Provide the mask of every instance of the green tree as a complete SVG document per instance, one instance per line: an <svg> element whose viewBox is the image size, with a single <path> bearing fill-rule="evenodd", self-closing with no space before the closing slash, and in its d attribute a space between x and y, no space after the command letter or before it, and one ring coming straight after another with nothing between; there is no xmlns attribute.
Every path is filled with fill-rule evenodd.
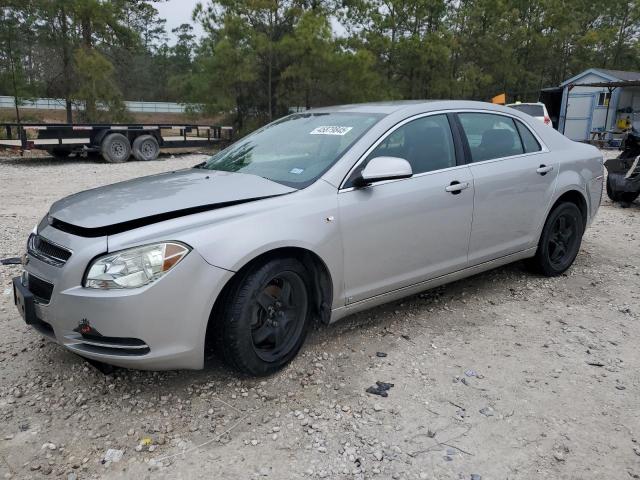
<svg viewBox="0 0 640 480"><path fill-rule="evenodd" d="M249 28L239 17L230 16L225 19L223 28L216 32L215 38L211 41L205 41L201 49L195 72L191 80L192 99L202 104L202 112L215 115L221 111L235 110L236 117L235 122L237 128L243 130L246 119L255 101L255 85L258 77L257 56L255 51L247 40L250 33Z"/></svg>
<svg viewBox="0 0 640 480"><path fill-rule="evenodd" d="M204 27L204 37L197 40L189 23L174 29L175 42L170 42L153 0L4 0L1 8L5 19L0 33L0 89L4 93L18 92L17 97L42 95L66 98L69 122L74 102L86 106L84 119L121 117L122 92L130 99L179 101L192 104L191 110L212 115L233 113L236 124L246 130L287 113L291 107L313 107L327 104L398 98L459 98L486 99L505 91L510 100L536 100L541 87L553 85L589 67L640 70L640 2L633 0L435 0L206 0L197 6L192 17Z"/></svg>
<svg viewBox="0 0 640 480"><path fill-rule="evenodd" d="M330 82L329 74L334 73L334 66L337 60L336 48L327 16L318 11L310 10L302 14L292 33L287 35L281 40L279 48L289 59L289 64L281 74L282 80L280 97L290 105L302 105L308 109L314 104L316 99L328 93L326 87Z"/></svg>
<svg viewBox="0 0 640 480"><path fill-rule="evenodd" d="M126 10L136 3L141 3L134 0L117 0L110 2L98 0L30 0L22 3L24 9L26 5L32 5L39 19L37 27L43 65L41 74L48 94L52 96L60 96L65 99L68 123L72 121L72 108L74 100L85 105L84 118L89 121L104 116L104 112L98 112L94 97L81 98L81 94L98 91L92 86L83 82L96 81L95 75L86 71L87 65L96 64L96 59L102 57L101 61L97 63L102 67L105 61L113 66L113 62L104 54L123 46L133 49L139 37L138 33L129 28L124 20ZM112 99L119 95L118 84L105 77L99 90L106 100L106 105L113 105ZM100 71L107 75L113 75L111 68L104 68ZM114 116L119 116L121 112L115 111ZM107 94L106 87L113 90ZM81 55L78 50L84 51Z"/></svg>
<svg viewBox="0 0 640 480"><path fill-rule="evenodd" d="M23 64L25 43L19 40L29 35L29 27L31 22L30 13L27 9L17 9L10 2L7 6L0 7L0 21L3 27L0 31L0 58L3 66L0 70L0 85L4 85L14 98L14 103L16 122L21 123L20 106L25 98L29 96L31 90Z"/></svg>
<svg viewBox="0 0 640 480"><path fill-rule="evenodd" d="M77 49L74 60L79 78L79 88L74 94L75 98L86 105L86 109L84 113L86 122L125 121L129 119L123 99L114 79L114 66L101 53L92 49Z"/></svg>

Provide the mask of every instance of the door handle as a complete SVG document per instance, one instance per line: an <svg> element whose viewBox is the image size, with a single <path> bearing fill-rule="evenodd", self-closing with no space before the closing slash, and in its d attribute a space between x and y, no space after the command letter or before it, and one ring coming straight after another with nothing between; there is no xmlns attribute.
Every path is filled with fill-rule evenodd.
<svg viewBox="0 0 640 480"><path fill-rule="evenodd" d="M468 182L451 181L450 185L449 185L445 187L445 191L453 194L457 194L461 193L461 191L466 189L470 186Z"/></svg>
<svg viewBox="0 0 640 480"><path fill-rule="evenodd" d="M553 166L547 166L543 164L539 166L536 171L537 173L543 176L553 170Z"/></svg>

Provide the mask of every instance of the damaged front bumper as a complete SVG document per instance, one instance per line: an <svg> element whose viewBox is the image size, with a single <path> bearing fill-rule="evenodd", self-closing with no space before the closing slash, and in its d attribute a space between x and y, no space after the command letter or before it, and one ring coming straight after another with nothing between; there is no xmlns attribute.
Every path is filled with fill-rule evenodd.
<svg viewBox="0 0 640 480"><path fill-rule="evenodd" d="M38 233L55 245L62 245L72 253L64 265L55 265L28 253L23 276L14 279L15 300L26 322L44 336L55 341L75 353L89 359L121 367L153 370L174 369L200 369L204 363L204 343L208 321L215 299L233 273L210 265L195 250L186 256L171 272L151 284L136 289L101 290L84 288L81 283L87 267L93 258L107 251L106 238L82 238L47 226Z"/></svg>

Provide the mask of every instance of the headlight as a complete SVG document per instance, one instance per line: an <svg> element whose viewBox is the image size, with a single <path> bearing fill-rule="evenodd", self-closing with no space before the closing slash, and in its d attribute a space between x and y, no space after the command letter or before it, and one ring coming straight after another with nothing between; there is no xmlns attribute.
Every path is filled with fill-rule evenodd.
<svg viewBox="0 0 640 480"><path fill-rule="evenodd" d="M175 242L166 242L127 249L100 257L93 261L88 270L84 284L86 288L107 289L139 288L160 278L183 259L191 250L188 246Z"/></svg>

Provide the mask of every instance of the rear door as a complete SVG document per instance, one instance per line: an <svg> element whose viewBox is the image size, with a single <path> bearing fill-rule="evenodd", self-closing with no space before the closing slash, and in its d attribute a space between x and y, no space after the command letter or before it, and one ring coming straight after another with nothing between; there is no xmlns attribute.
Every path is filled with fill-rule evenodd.
<svg viewBox="0 0 640 480"><path fill-rule="evenodd" d="M469 265L475 265L527 249L537 242L536 235L552 197L558 170L558 164L529 127L519 120L509 116L492 113L458 113L459 123L466 139L474 185L474 210L469 249Z"/></svg>
<svg viewBox="0 0 640 480"><path fill-rule="evenodd" d="M456 158L462 161L461 142L455 142L447 115L438 114L421 117L400 125L374 145L365 159L352 173L338 194L340 223L343 236L346 303L353 303L466 267L473 206L473 183L469 167L457 163ZM369 160L379 156L392 156L404 158L411 164L414 175L406 179L378 182L363 188L354 188L352 181Z"/></svg>

